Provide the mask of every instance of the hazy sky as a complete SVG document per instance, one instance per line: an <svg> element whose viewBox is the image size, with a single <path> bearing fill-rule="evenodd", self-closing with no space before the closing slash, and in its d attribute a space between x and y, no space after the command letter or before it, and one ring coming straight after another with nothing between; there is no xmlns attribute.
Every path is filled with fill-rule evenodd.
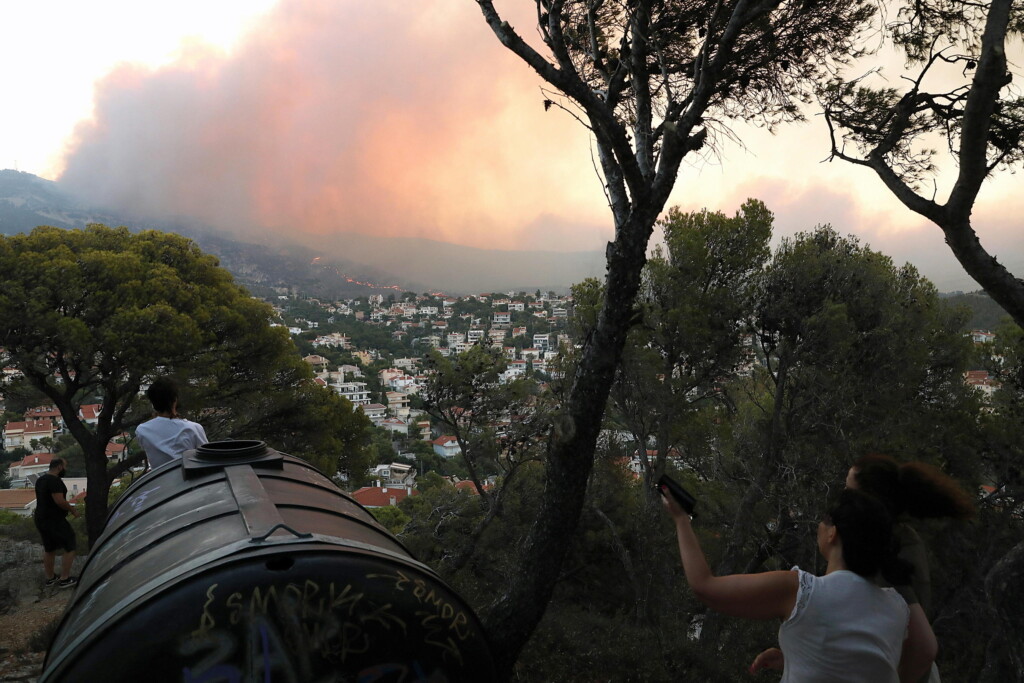
<svg viewBox="0 0 1024 683"><path fill-rule="evenodd" d="M0 5L0 62L5 66L5 106L0 112L0 168L14 168L65 181L99 200L147 211L193 215L239 233L324 235L345 232L423 237L492 249L599 250L611 236L610 219L593 166L591 141L580 125L559 110L544 111L540 80L491 36L473 0L146 0L37 0ZM683 170L671 202L687 209L709 208L732 213L746 197L761 197L777 215L777 235L828 222L902 261L912 260L942 289L975 289L949 255L939 231L898 205L870 172L839 163L823 163L828 142L820 119L773 136L763 131L740 131L746 147L727 146L717 159L695 159ZM981 237L1004 263L1024 272L1024 245L1018 225L1024 202L1017 178L1006 174L987 184L974 216ZM529 1L506 0L498 5L525 37L531 38Z"/></svg>

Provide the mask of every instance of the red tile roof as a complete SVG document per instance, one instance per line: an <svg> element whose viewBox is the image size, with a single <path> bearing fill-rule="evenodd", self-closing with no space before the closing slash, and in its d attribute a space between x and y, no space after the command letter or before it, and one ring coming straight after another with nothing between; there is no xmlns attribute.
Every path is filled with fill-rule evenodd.
<svg viewBox="0 0 1024 683"><path fill-rule="evenodd" d="M83 420L97 419L102 408L102 404L86 404L81 406L80 407L80 412Z"/></svg>
<svg viewBox="0 0 1024 683"><path fill-rule="evenodd" d="M37 420L33 419L26 421L9 421L4 429L8 433L17 431L21 431L26 434L37 433L53 434L53 426L51 421L47 419L43 420Z"/></svg>
<svg viewBox="0 0 1024 683"><path fill-rule="evenodd" d="M384 507L392 505L396 505L410 495L407 489L403 488L389 487L363 487L354 492L352 495L355 500L366 507ZM413 491L411 495L417 495L418 491Z"/></svg>
<svg viewBox="0 0 1024 683"><path fill-rule="evenodd" d="M16 465L22 467L36 465L49 465L50 461L55 457L53 453L36 453L23 457L25 458Z"/></svg>
<svg viewBox="0 0 1024 683"><path fill-rule="evenodd" d="M469 480L463 480L454 484L455 488L461 491L465 491L473 495L479 495L479 491L473 481ZM486 484L484 484L484 489L489 491L490 487Z"/></svg>
<svg viewBox="0 0 1024 683"><path fill-rule="evenodd" d="M34 488L29 488L25 489L8 489L0 490L0 509L12 510L23 509L36 498Z"/></svg>

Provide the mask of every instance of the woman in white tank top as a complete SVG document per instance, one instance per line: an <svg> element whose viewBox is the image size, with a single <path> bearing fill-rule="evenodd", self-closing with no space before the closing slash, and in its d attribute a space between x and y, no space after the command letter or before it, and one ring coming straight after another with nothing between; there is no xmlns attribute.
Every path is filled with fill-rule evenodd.
<svg viewBox="0 0 1024 683"><path fill-rule="evenodd" d="M779 634L781 649L763 652L750 669L782 668L785 683L890 683L914 681L927 672L936 653L937 643L920 608L912 610L894 590L878 587L871 580L891 558L892 519L879 501L859 491L844 490L818 527L818 548L827 562L826 574L819 578L798 569L716 577L711 573L688 516L670 495L662 497L675 522L680 553L687 580L698 599L711 608L728 615L758 619L783 619Z"/></svg>

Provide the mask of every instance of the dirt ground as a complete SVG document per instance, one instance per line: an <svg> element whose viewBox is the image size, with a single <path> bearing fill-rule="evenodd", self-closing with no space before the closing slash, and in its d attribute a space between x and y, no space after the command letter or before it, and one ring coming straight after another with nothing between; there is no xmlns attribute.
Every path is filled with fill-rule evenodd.
<svg viewBox="0 0 1024 683"><path fill-rule="evenodd" d="M75 590L45 587L41 561L42 547L35 543L0 538L0 683L34 683L40 674L45 654L46 639L38 635L62 615ZM77 557L72 573L76 574L81 561Z"/></svg>

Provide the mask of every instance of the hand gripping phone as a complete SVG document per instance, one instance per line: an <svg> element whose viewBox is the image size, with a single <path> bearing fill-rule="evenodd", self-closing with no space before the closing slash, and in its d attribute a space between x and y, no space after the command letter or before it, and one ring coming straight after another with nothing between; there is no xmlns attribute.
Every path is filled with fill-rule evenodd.
<svg viewBox="0 0 1024 683"><path fill-rule="evenodd" d="M696 503L696 499L677 482L667 475L662 475L657 482L657 488L663 495L666 490L684 510L688 514L692 517L697 517L694 511Z"/></svg>

